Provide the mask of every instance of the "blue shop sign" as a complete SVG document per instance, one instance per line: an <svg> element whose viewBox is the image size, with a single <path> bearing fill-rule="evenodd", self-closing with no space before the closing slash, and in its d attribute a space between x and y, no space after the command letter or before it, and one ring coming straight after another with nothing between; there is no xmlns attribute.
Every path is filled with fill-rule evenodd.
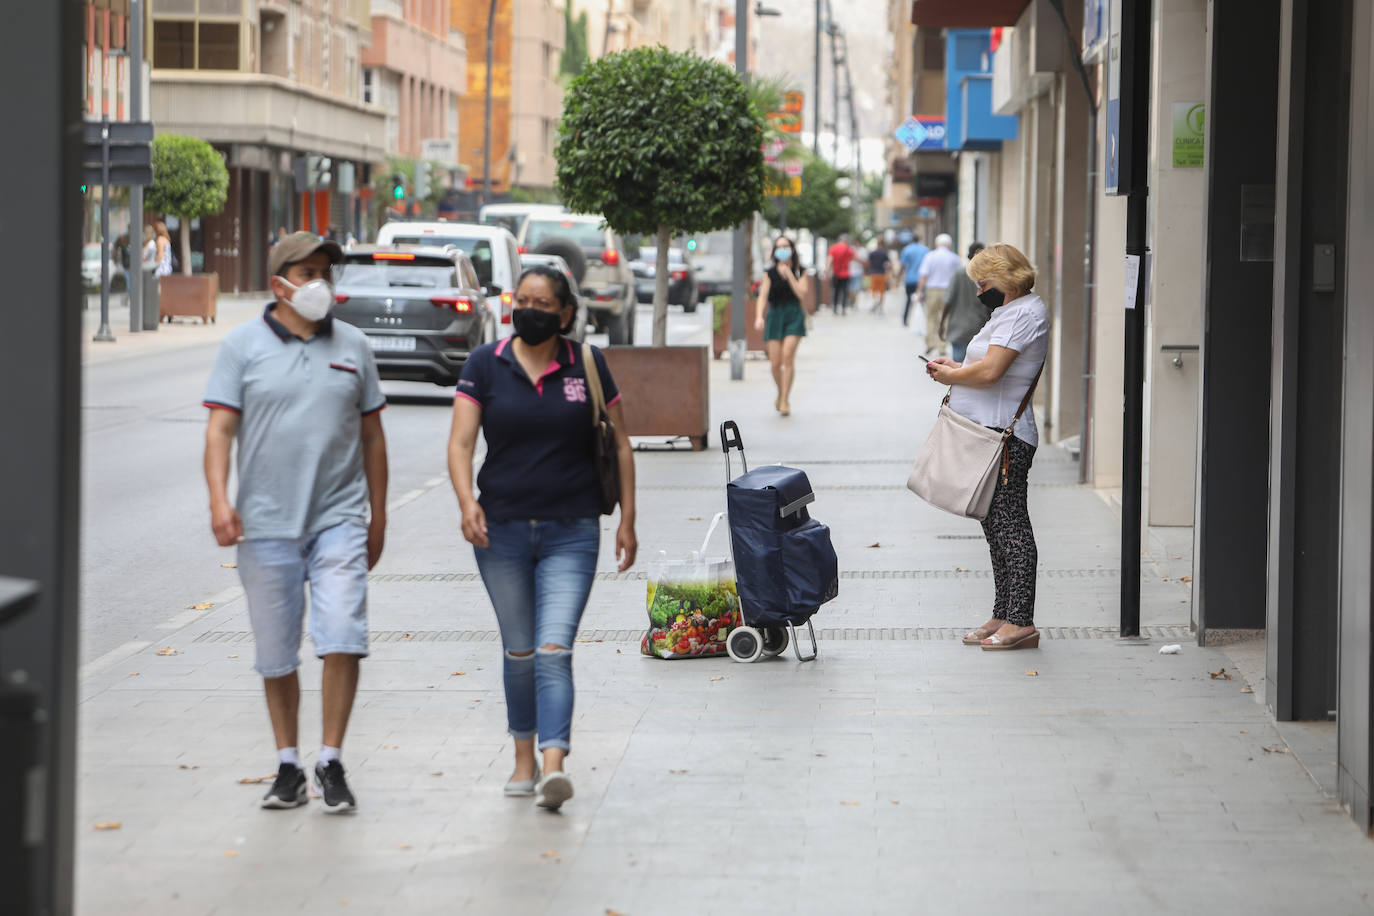
<svg viewBox="0 0 1374 916"><path fill-rule="evenodd" d="M894 131L894 136L906 146L909 152L946 149L946 135L945 118L941 116L911 116Z"/></svg>

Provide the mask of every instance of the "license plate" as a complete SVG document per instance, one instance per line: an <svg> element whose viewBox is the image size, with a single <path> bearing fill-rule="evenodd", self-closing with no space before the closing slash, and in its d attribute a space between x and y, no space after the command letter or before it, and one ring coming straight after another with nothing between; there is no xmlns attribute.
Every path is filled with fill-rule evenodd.
<svg viewBox="0 0 1374 916"><path fill-rule="evenodd" d="M416 347L416 338L412 337L390 336L380 336L368 335L368 341L374 351L414 351Z"/></svg>

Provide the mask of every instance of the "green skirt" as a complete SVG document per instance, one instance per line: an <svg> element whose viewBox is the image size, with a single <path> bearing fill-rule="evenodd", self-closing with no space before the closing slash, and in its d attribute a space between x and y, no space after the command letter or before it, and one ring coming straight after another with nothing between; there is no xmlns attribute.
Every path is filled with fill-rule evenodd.
<svg viewBox="0 0 1374 916"><path fill-rule="evenodd" d="M806 321L803 309L799 301L794 300L778 306L770 305L765 316L764 340L781 340L788 336L806 337Z"/></svg>

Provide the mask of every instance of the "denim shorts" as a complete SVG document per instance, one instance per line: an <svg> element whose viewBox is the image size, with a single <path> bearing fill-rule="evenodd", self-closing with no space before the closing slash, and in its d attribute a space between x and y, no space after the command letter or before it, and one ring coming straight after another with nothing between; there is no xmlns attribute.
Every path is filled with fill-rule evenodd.
<svg viewBox="0 0 1374 916"><path fill-rule="evenodd" d="M256 643L255 670L266 679L284 676L297 669L306 601L305 586L310 585L310 633L317 658L330 654L368 655L368 633L366 617L367 529L360 521L348 521L300 539L249 539L238 544L238 573L247 597L250 620Z"/></svg>

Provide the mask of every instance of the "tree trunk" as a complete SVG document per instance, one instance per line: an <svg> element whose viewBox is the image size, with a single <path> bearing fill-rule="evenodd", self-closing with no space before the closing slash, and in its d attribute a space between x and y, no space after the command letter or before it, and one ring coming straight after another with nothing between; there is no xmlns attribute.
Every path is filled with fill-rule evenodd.
<svg viewBox="0 0 1374 916"><path fill-rule="evenodd" d="M192 274L190 252L190 220L182 216L179 221L179 241L181 269L182 274L188 276Z"/></svg>
<svg viewBox="0 0 1374 916"><path fill-rule="evenodd" d="M660 225L657 232L657 246L653 308L653 346L658 347L666 346L667 304L669 280L668 253L671 237L670 227Z"/></svg>

